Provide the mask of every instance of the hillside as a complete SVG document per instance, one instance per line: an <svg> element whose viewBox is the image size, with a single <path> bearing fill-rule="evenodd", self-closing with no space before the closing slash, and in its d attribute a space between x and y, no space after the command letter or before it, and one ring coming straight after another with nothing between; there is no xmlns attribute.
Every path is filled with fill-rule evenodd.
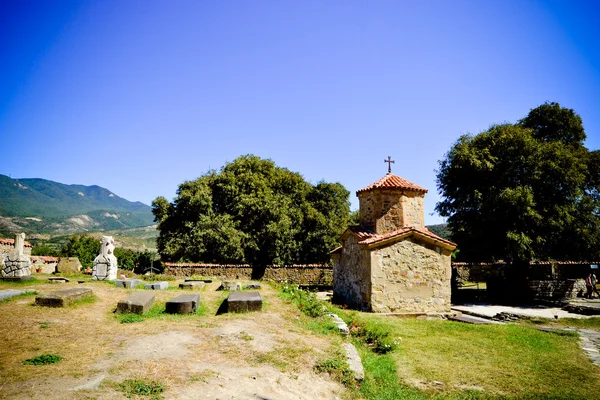
<svg viewBox="0 0 600 400"><path fill-rule="evenodd" d="M0 233L8 234L18 231L29 233L73 233L122 229L153 225L153 217L149 206L140 202L131 202L116 195L109 190L98 186L69 185L42 179L13 179L0 173Z"/></svg>

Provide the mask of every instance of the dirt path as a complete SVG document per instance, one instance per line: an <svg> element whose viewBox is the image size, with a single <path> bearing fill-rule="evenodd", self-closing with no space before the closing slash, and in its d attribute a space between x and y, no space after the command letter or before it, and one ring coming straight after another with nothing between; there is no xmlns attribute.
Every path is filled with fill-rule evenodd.
<svg viewBox="0 0 600 400"><path fill-rule="evenodd" d="M277 297L276 291L264 284L261 293L266 301L265 309L259 313L215 316L216 312L226 293L216 291L216 281L200 292L205 311L201 316L162 316L135 323L121 324L112 313L119 299L126 297L128 290L115 288L105 283L85 283L93 289L97 299L94 303L63 309L54 309L32 306L34 298L30 297L0 303L0 366L0 398L21 399L125 399L124 393L117 390L120 383L127 379L142 379L160 382L166 389L162 396L168 399L339 399L345 389L325 376L314 374L313 366L333 344L300 328L294 321L298 318L297 311ZM65 358L59 363L46 366L22 365L23 360L44 353L58 354ZM183 292L178 290L156 292L158 305ZM32 287L39 292L57 290L59 285L45 284ZM73 287L77 284L63 284L59 289Z"/></svg>

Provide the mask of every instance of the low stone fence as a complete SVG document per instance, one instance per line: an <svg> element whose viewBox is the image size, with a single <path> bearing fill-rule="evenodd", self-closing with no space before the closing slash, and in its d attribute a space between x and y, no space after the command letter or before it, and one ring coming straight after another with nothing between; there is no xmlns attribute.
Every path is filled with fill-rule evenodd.
<svg viewBox="0 0 600 400"><path fill-rule="evenodd" d="M176 263L164 262L165 267L164 274L172 275L180 277L196 275L200 276L215 277L227 279L240 279L244 280L257 279L261 279L281 282L285 281L296 284L303 285L315 285L332 286L332 280L333 270L331 266L323 264L291 265L272 265L262 268L253 267L247 264L205 264L183 263Z"/></svg>
<svg viewBox="0 0 600 400"><path fill-rule="evenodd" d="M0 256L4 254L7 254L11 252L14 248L14 239L2 238L0 238ZM25 241L23 251L25 255L29 255L31 254L32 246L29 242Z"/></svg>

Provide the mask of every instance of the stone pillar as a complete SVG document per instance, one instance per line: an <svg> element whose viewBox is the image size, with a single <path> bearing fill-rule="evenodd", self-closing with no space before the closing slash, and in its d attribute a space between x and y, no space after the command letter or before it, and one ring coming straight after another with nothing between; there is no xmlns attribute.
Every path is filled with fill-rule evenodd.
<svg viewBox="0 0 600 400"><path fill-rule="evenodd" d="M101 242L100 254L95 259L93 263L92 280L115 280L117 277L117 260L113 253L114 253L114 240L112 236L103 236Z"/></svg>
<svg viewBox="0 0 600 400"><path fill-rule="evenodd" d="M20 233L15 236L14 249L6 255L4 256L1 274L2 277L11 278L28 278L31 274L31 263L30 256L24 254L25 233Z"/></svg>

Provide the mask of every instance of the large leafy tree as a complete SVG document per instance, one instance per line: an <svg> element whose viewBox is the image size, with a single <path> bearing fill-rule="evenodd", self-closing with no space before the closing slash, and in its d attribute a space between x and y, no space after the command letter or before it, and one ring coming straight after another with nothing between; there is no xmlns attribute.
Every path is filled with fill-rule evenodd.
<svg viewBox="0 0 600 400"><path fill-rule="evenodd" d="M495 125L486 131L474 136L462 135L442 160L437 175L437 187L443 198L436 206L436 210L448 219L453 239L459 245L461 258L468 261L491 261L501 259L518 263L536 259L579 260L600 257L600 219L599 215L600 159L598 152L590 152L583 143L586 137L581 119L573 110L564 108L556 103L546 103L530 111L528 115L516 124Z"/></svg>
<svg viewBox="0 0 600 400"><path fill-rule="evenodd" d="M301 175L277 166L270 160L264 160L254 155L245 155L227 164L218 172L210 171L196 180L185 182L179 186L176 198L171 203L163 197L156 198L152 204L154 216L159 225L158 249L163 260L183 260L222 263L249 263L255 266L264 266L272 264L327 262L329 258L328 253L335 245L338 237L348 224L349 212L349 193L340 183L319 182L316 186L306 182Z"/></svg>

